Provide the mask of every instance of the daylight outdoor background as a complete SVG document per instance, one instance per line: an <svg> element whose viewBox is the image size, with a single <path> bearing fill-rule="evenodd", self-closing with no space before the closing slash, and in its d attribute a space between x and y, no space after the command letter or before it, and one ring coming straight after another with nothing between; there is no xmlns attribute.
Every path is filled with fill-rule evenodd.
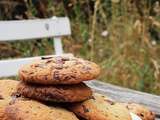
<svg viewBox="0 0 160 120"><path fill-rule="evenodd" d="M71 21L72 32L72 36L63 38L64 48L66 53L72 53L76 56L79 56L93 61L100 65L102 69L101 75L99 78L99 80L110 83L115 84L134 89L160 95L160 0L0 0L0 20L8 20L45 18L49 18L53 16L68 16ZM0 59L7 59L12 58L33 56L49 54L53 53L53 44L51 39L42 39L44 40L37 39L29 42L25 41L20 42L18 41L9 43L7 42L0 42Z"/></svg>

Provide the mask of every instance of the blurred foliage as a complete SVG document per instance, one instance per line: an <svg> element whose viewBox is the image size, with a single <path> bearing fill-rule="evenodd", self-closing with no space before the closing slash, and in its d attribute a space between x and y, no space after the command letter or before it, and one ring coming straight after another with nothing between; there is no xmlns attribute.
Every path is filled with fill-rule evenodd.
<svg viewBox="0 0 160 120"><path fill-rule="evenodd" d="M72 32L72 36L63 38L64 48L66 52L73 53L78 56L94 61L100 65L102 69L101 75L99 79L103 81L139 90L157 94L160 94L160 22L160 4L159 0L80 0L82 1L74 0L4 0L0 0L0 20L14 20L42 18L49 18L53 16L69 16L71 22ZM16 41L11 43L0 43L0 55L1 59L12 57L23 57L47 54L51 54L53 50L53 44L52 39L44 39L42 40L36 40L28 42L25 41L21 42Z"/></svg>

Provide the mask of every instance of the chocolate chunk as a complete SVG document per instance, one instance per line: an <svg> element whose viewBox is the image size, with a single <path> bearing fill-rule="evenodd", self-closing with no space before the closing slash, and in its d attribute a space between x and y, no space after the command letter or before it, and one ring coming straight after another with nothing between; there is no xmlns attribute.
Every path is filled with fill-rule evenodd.
<svg viewBox="0 0 160 120"><path fill-rule="evenodd" d="M52 59L48 60L45 62L47 64L52 62L52 63L56 62Z"/></svg>
<svg viewBox="0 0 160 120"><path fill-rule="evenodd" d="M21 72L26 73L29 71L22 70Z"/></svg>
<svg viewBox="0 0 160 120"><path fill-rule="evenodd" d="M63 57L62 60L64 61L68 61L71 60L67 57Z"/></svg>
<svg viewBox="0 0 160 120"><path fill-rule="evenodd" d="M139 114L141 115L139 116L144 117L144 114L142 113Z"/></svg>
<svg viewBox="0 0 160 120"><path fill-rule="evenodd" d="M18 98L21 97L21 94L17 92L13 92L15 93L12 93L11 97L13 98L14 97Z"/></svg>
<svg viewBox="0 0 160 120"><path fill-rule="evenodd" d="M55 71L53 75L53 78L56 80L60 80L59 73L59 71Z"/></svg>
<svg viewBox="0 0 160 120"><path fill-rule="evenodd" d="M70 76L66 76L65 75L64 80L66 80L66 81L71 79L71 77Z"/></svg>
<svg viewBox="0 0 160 120"><path fill-rule="evenodd" d="M85 105L82 105L84 113L89 112L89 108L88 110Z"/></svg>
<svg viewBox="0 0 160 120"><path fill-rule="evenodd" d="M4 99L2 95L0 95L0 99Z"/></svg>

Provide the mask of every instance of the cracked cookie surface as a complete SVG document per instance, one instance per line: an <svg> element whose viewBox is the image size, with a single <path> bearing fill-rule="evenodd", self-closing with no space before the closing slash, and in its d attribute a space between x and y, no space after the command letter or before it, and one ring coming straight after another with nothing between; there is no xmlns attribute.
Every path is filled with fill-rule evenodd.
<svg viewBox="0 0 160 120"><path fill-rule="evenodd" d="M8 120L5 114L5 107L9 104L12 99L11 95L16 91L17 84L20 83L18 81L10 80L0 80L0 120Z"/></svg>
<svg viewBox="0 0 160 120"><path fill-rule="evenodd" d="M100 69L98 65L92 62L78 58L73 57L59 56L55 56L51 57L43 57L40 59L36 60L33 62L29 64L24 65L20 68L19 72L19 76L20 80L30 83L44 84L48 85L55 84L75 84L79 83L83 81L91 80L97 78L97 77L100 73Z"/></svg>
<svg viewBox="0 0 160 120"><path fill-rule="evenodd" d="M75 103L71 106L69 106L69 109L79 116L86 119L87 120L131 120L131 117L128 110L123 106L117 103L116 103L102 95L98 94L94 94L90 99L80 103Z"/></svg>
<svg viewBox="0 0 160 120"><path fill-rule="evenodd" d="M6 114L8 119L6 120L78 120L78 118L71 112L63 108L53 106L51 107L45 105L39 102L32 100L16 100L14 104L8 105L5 110Z"/></svg>

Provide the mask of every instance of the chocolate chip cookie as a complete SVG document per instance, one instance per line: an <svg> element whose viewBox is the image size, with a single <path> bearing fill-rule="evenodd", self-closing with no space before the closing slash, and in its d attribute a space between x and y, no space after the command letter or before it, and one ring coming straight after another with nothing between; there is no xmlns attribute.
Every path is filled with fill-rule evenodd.
<svg viewBox="0 0 160 120"><path fill-rule="evenodd" d="M91 90L88 86L83 83L76 84L74 85L49 85L51 86L47 85L48 86L33 84L29 84L22 82L18 85L17 90L17 92L21 94L21 95L25 97L34 99L42 101L46 101L63 102L76 102L83 101L87 99L92 95L92 91Z"/></svg>
<svg viewBox="0 0 160 120"><path fill-rule="evenodd" d="M16 91L16 88L19 82L14 80L0 80L0 98L5 98L10 97L11 94Z"/></svg>
<svg viewBox="0 0 160 120"><path fill-rule="evenodd" d="M155 120L155 114L147 108L145 106L134 103L122 103L122 105L126 106L126 107L129 111L134 113L138 115L142 120Z"/></svg>
<svg viewBox="0 0 160 120"><path fill-rule="evenodd" d="M75 84L79 83L83 81L91 80L97 78L97 77L100 73L100 69L98 65L92 62L78 58L73 57L61 56L54 56L52 57L43 57L40 59L36 60L33 62L29 64L27 64L21 67L19 71L19 76L20 80L25 81L23 82L42 84L46 85L57 84Z"/></svg>
<svg viewBox="0 0 160 120"><path fill-rule="evenodd" d="M18 100L14 102L16 103L10 105L6 107L5 112L8 119L6 120L78 120L78 118L71 112L70 112L63 108L53 106L51 107L45 105L39 102L32 100Z"/></svg>
<svg viewBox="0 0 160 120"><path fill-rule="evenodd" d="M5 108L9 103L11 99L12 98L8 99L10 98L0 98L0 120L7 120L7 118L5 112Z"/></svg>
<svg viewBox="0 0 160 120"><path fill-rule="evenodd" d="M16 86L17 88L18 81L10 80L0 80L0 120L8 120L6 117L5 112L5 108L10 102L12 98L12 96L11 98L12 93L16 91Z"/></svg>
<svg viewBox="0 0 160 120"><path fill-rule="evenodd" d="M108 100L105 96L98 94L94 94L91 98L83 102L79 103L75 103L71 106L69 106L69 109L79 116L86 119L87 120L131 120L131 117L128 110L123 106L114 102L109 99Z"/></svg>

